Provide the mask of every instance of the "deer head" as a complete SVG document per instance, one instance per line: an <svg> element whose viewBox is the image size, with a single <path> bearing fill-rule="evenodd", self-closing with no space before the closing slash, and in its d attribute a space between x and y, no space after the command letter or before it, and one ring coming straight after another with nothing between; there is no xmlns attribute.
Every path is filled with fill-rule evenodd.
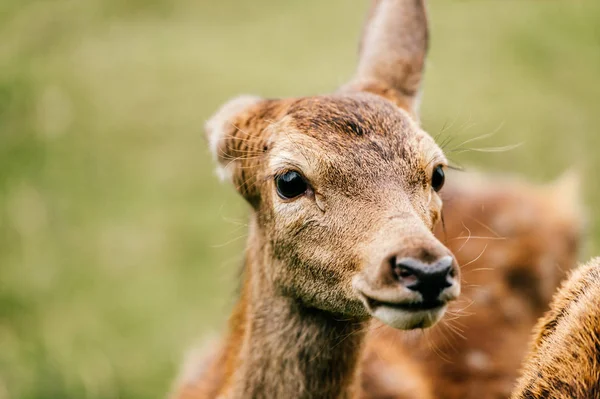
<svg viewBox="0 0 600 399"><path fill-rule="evenodd" d="M238 97L225 104L205 125L210 146L219 166L219 174L231 183L252 208L248 255L257 266L252 269L255 290L290 298L304 306L359 320L373 316L396 328L408 329L431 326L442 316L448 303L459 295L459 270L451 252L435 238L431 230L440 218L442 203L438 192L443 186L447 160L432 138L417 123L416 101L427 45L427 25L422 2L411 0L375 1L365 29L358 70L354 79L334 95L288 99L266 99L250 96Z"/></svg>

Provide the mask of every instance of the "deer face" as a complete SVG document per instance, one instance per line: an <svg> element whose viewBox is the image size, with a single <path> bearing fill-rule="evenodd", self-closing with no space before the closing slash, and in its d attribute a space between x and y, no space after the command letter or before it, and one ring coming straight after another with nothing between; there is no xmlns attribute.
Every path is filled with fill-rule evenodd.
<svg viewBox="0 0 600 399"><path fill-rule="evenodd" d="M443 170L447 160L431 137L420 129L406 112L381 97L364 93L285 100L263 100L243 96L227 104L206 124L212 149L220 165L222 175L233 182L239 193L254 207L253 235L261 247L262 265L260 272L278 293L292 298L307 306L358 319L373 316L396 328L408 329L431 326L441 317L448 302L456 298L460 291L458 271L454 258L431 232L441 213L441 202L438 192L443 184Z"/></svg>

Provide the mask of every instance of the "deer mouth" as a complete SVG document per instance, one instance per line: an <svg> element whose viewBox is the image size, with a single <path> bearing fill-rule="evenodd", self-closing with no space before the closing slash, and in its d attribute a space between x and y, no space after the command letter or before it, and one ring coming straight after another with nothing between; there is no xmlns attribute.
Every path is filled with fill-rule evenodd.
<svg viewBox="0 0 600 399"><path fill-rule="evenodd" d="M426 301L407 301L391 302L378 300L361 293L361 298L366 309L371 316L394 328L403 330L420 329L431 327L439 321L443 316L447 308L447 302L442 300Z"/></svg>
<svg viewBox="0 0 600 399"><path fill-rule="evenodd" d="M381 301L365 296L365 301L369 309L373 311L377 308L383 306L400 310L409 312L413 311L414 312L422 311L435 310L446 306L446 303L439 300L424 302L426 301L414 302L407 302L401 303L387 302Z"/></svg>

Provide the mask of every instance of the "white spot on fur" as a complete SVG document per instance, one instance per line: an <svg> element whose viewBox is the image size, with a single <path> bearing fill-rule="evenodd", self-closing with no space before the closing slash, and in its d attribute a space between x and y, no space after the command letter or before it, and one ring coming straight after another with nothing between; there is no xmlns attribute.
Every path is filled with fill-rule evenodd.
<svg viewBox="0 0 600 399"><path fill-rule="evenodd" d="M491 362L489 356L483 352L478 350L474 350L466 354L466 362L469 367L475 369L479 371L483 371L488 370L491 366Z"/></svg>
<svg viewBox="0 0 600 399"><path fill-rule="evenodd" d="M480 304L487 304L491 303L492 298L492 294L488 288L483 288L480 287L472 294L472 298L475 303Z"/></svg>

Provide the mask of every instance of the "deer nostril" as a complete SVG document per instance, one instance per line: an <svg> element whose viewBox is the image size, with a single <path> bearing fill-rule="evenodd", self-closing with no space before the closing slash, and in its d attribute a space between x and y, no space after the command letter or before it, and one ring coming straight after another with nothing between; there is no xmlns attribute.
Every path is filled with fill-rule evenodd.
<svg viewBox="0 0 600 399"><path fill-rule="evenodd" d="M397 275L402 278L406 278L414 275L413 273L404 268L397 266L396 265L395 270Z"/></svg>
<svg viewBox="0 0 600 399"><path fill-rule="evenodd" d="M454 267L451 267L448 272L447 275L450 279L454 278L456 274L456 270Z"/></svg>
<svg viewBox="0 0 600 399"><path fill-rule="evenodd" d="M407 287L413 286L419 282L419 278L410 270L406 268L399 265L393 265L392 269L397 280Z"/></svg>
<svg viewBox="0 0 600 399"><path fill-rule="evenodd" d="M417 284L419 279L414 270L411 268L403 264L398 262L394 256L391 261L391 265L393 273L397 281L401 282L404 285L408 287Z"/></svg>

